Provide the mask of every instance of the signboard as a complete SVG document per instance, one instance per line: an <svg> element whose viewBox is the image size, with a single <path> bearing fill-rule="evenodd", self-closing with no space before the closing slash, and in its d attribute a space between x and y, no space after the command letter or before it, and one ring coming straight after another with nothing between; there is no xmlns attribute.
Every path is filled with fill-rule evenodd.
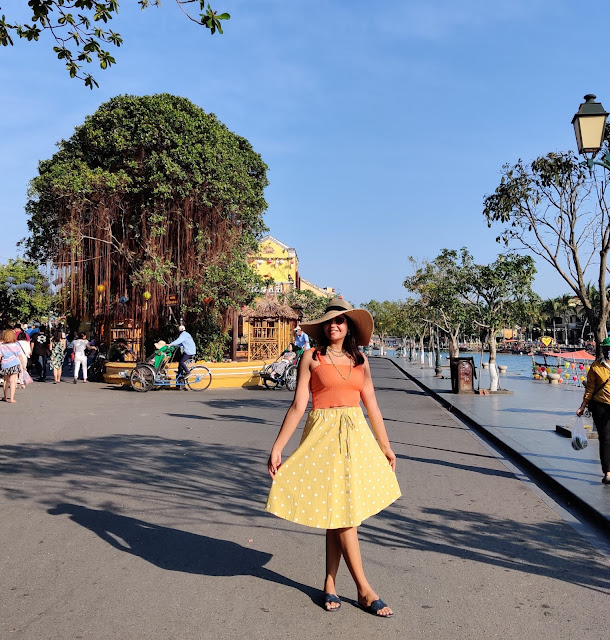
<svg viewBox="0 0 610 640"><path fill-rule="evenodd" d="M178 305L179 303L179 298L177 294L170 294L166 296L165 302L167 306L171 306Z"/></svg>

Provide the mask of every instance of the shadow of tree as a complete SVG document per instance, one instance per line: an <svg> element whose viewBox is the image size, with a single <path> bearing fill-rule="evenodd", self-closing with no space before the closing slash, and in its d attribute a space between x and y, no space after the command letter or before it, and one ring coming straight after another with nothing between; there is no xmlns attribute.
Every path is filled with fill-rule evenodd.
<svg viewBox="0 0 610 640"><path fill-rule="evenodd" d="M607 565L597 551L576 534L565 522L555 521L526 523L479 512L457 509L424 508L418 518L406 516L397 509L388 509L377 516L371 524L365 523L361 530L361 538L372 543L414 550L437 553L487 564L506 569L552 578L610 594L610 576Z"/></svg>
<svg viewBox="0 0 610 640"><path fill-rule="evenodd" d="M219 566L212 555L242 557L252 575L295 587L313 597L319 592L267 571L264 566L269 554L236 547L232 543L144 522L118 514L113 502L124 505L126 496L140 502L139 512L172 519L172 523L218 523L233 527L254 526L279 530L283 525L263 511L269 482L266 472L267 452L255 447L240 447L181 439L126 434L48 443L26 443L0 447L1 488L7 499L51 506L54 514L64 513L105 540L164 568L197 572L234 572L239 569L237 560L230 559L228 568ZM523 522L512 517L466 510L425 508L407 515L407 500L398 503L362 525L362 539L373 544L436 553L560 580L601 590L610 590L610 576L599 555L562 521ZM513 477L511 473L481 466L452 464L428 458L414 458L422 462L473 471L472 483L483 476ZM193 557L207 547L213 554L199 560ZM319 535L318 530L305 528L302 535ZM103 504L102 512L81 505ZM183 549L180 558L172 551L172 547Z"/></svg>
<svg viewBox="0 0 610 640"><path fill-rule="evenodd" d="M124 434L51 443L9 445L0 447L0 464L3 474L2 490L9 499L33 498L46 505L62 502L91 502L87 494L103 494L105 499L121 501L124 495L136 495L142 500L179 511L184 520L195 520L204 508L207 520L213 520L216 514L252 517L261 515L267 492L266 464L268 453L257 449L199 442L187 439L172 439L147 435L132 435Z"/></svg>
<svg viewBox="0 0 610 640"><path fill-rule="evenodd" d="M484 475L511 478L515 477L511 471L497 469L481 466L469 465L441 460L434 458L426 458L400 454L397 454L397 458L402 459L425 463L426 464L438 465L473 472Z"/></svg>

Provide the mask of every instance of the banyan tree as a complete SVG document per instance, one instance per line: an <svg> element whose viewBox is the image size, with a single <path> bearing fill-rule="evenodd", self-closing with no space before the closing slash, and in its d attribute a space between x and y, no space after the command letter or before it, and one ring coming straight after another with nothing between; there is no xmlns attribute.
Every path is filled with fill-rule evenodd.
<svg viewBox="0 0 610 640"><path fill-rule="evenodd" d="M165 94L141 97L119 96L104 104L79 127L69 140L62 140L52 158L39 163L39 175L32 180L27 210L30 217L27 251L30 258L51 263L57 272L55 277L66 311L77 317L87 317L102 327L129 320L153 328L163 325L171 312L188 315L214 308L219 318L227 320L229 308L239 307L250 300L255 277L246 262L264 225L266 166L247 140L233 133L215 117L184 98Z"/></svg>

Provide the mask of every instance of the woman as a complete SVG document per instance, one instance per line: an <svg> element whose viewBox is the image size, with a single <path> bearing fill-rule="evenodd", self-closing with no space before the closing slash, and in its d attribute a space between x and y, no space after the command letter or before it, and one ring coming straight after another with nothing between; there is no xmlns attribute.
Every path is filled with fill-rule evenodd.
<svg viewBox="0 0 610 640"><path fill-rule="evenodd" d="M24 331L16 332L17 338L17 342L21 348L23 354L20 357L22 367L22 371L18 376L17 385L24 389L25 387L25 378L27 377L29 382L31 382L27 369L29 360L32 354L32 345L28 338L27 334Z"/></svg>
<svg viewBox="0 0 610 640"><path fill-rule="evenodd" d="M56 330L53 335L53 345L50 358L50 367L53 372L54 384L61 382L61 377L63 365L65 357L66 347L66 341L64 334L61 330Z"/></svg>
<svg viewBox="0 0 610 640"><path fill-rule="evenodd" d="M296 357L295 347L293 343L290 343L287 348L283 353L281 359L271 365L271 371L270 376L275 379L276 378L280 378L284 373L290 364L291 364L295 361Z"/></svg>
<svg viewBox="0 0 610 640"><path fill-rule="evenodd" d="M598 433L599 443L599 452L603 475L601 482L610 486L610 338L606 338L602 343L602 357L592 364L588 373L585 391L582 403L575 413L580 417L588 406L590 410Z"/></svg>
<svg viewBox="0 0 610 640"><path fill-rule="evenodd" d="M82 332L78 335L78 339L73 340L74 366L74 384L78 383L77 382L80 368L82 367L83 375L83 382L87 383L87 359L86 350L90 348L90 345L84 332Z"/></svg>
<svg viewBox="0 0 610 640"><path fill-rule="evenodd" d="M21 371L21 367L20 356L22 352L21 348L17 342L14 329L6 329L3 334L3 343L0 343L0 374L3 378L3 402L16 403L14 398L17 378Z"/></svg>
<svg viewBox="0 0 610 640"><path fill-rule="evenodd" d="M358 349L358 345L368 345L373 331L373 320L369 312L363 309L356 309L338 297L329 302L324 315L318 320L301 326L322 346L305 352L301 358L295 397L286 415L270 454L268 468L273 481L265 509L278 516L308 526L326 529L326 574L323 591L324 607L329 612L336 612L341 605L336 589L336 577L342 555L356 584L359 605L366 611L381 617L392 617L392 611L378 596L365 578L356 530L363 520L379 512L401 496L395 473L396 457L391 448L375 395L368 361ZM304 413L312 390L312 405L298 450L282 465L282 452ZM367 410L375 436L371 433L360 407L360 399Z"/></svg>

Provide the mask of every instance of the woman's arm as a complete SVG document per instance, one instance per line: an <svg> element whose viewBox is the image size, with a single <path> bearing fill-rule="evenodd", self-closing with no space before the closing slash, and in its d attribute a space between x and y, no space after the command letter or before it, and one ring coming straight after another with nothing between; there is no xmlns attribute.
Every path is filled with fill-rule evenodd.
<svg viewBox="0 0 610 640"><path fill-rule="evenodd" d="M309 386L311 374L312 352L308 351L303 354L299 365L297 385L293 401L287 412L277 437L271 451L268 462L268 470L272 479L281 465L283 449L296 429L306 409L310 394Z"/></svg>
<svg viewBox="0 0 610 640"><path fill-rule="evenodd" d="M377 402L371 375L368 359L364 356L365 360L364 365L365 381L360 395L369 417L374 434L382 451L388 460L393 471L395 471L396 463L396 457L391 447L387 434L382 415Z"/></svg>
<svg viewBox="0 0 610 640"><path fill-rule="evenodd" d="M587 375L587 379L586 383L585 390L582 402L576 413L577 416L581 416L584 412L589 402L591 401L593 394L599 383L598 380L598 376L593 366L592 366L589 371Z"/></svg>

